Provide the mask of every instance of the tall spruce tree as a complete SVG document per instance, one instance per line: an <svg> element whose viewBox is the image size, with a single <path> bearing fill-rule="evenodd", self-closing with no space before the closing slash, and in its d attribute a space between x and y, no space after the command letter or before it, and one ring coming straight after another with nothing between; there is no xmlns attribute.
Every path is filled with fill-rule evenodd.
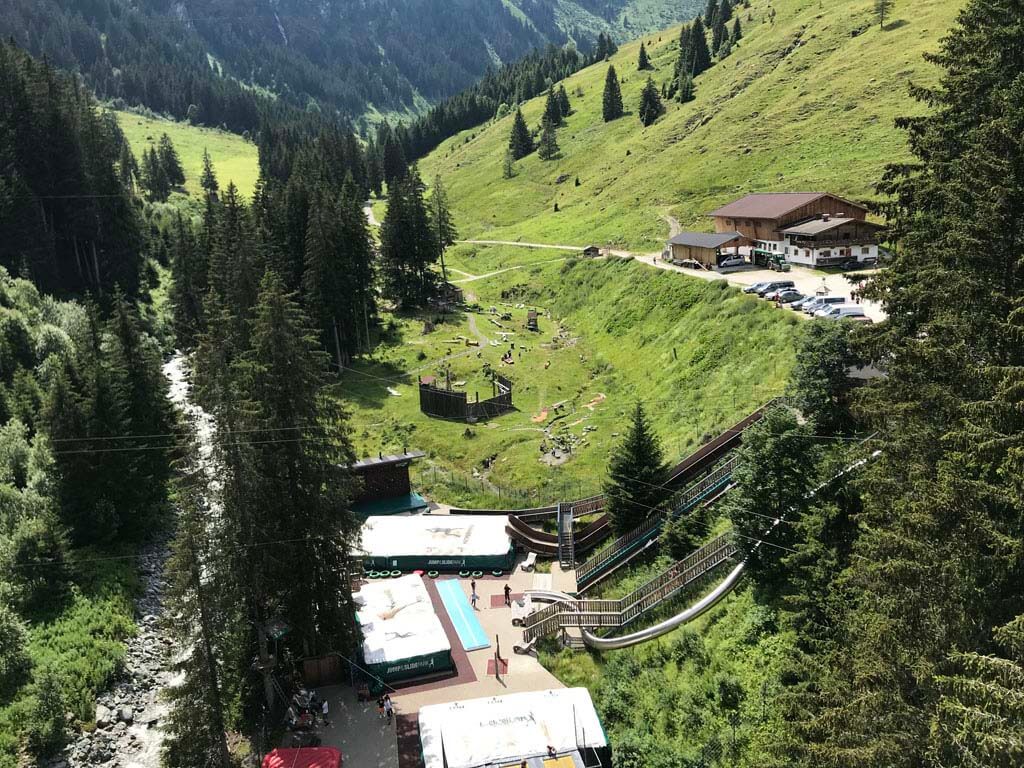
<svg viewBox="0 0 1024 768"><path fill-rule="evenodd" d="M692 75L686 73L681 80L677 94L677 98L680 103L687 103L694 100L695 96L695 85Z"/></svg>
<svg viewBox="0 0 1024 768"><path fill-rule="evenodd" d="M712 65L711 53L708 47L705 27L698 17L693 24L690 36L691 52L690 57L691 73L695 78L709 69Z"/></svg>
<svg viewBox="0 0 1024 768"><path fill-rule="evenodd" d="M719 11L719 0L708 0L703 19L704 27L711 28L714 24ZM700 19L699 15L697 18Z"/></svg>
<svg viewBox="0 0 1024 768"><path fill-rule="evenodd" d="M158 148L158 157L164 173L169 183L173 186L179 186L185 184L185 174L180 159L171 139L168 134L163 133L159 139Z"/></svg>
<svg viewBox="0 0 1024 768"><path fill-rule="evenodd" d="M652 78L649 77L642 91L638 111L638 115L641 122L644 126L648 126L654 123L663 112L664 108L657 88L654 83Z"/></svg>
<svg viewBox="0 0 1024 768"><path fill-rule="evenodd" d="M916 162L890 167L881 185L891 238L899 245L889 269L870 281L865 295L884 302L888 328L866 334L859 345L867 359L886 361L887 376L858 393L856 411L865 415L866 428L884 433L885 449L863 472L864 510L857 517L860 534L841 586L849 597L839 630L850 640L833 657L815 660L829 666L797 731L808 763L837 765L885 765L900 768L930 764L965 765L987 726L974 719L955 720L956 744L948 745L950 714L956 706L942 677L950 672L949 656L992 651L993 630L1024 611L1019 565L1022 545L1020 457L1024 444L1021 383L1024 379L1024 348L1019 343L1024 292L1019 221L1024 214L1024 52L1017 43L1024 20L1021 4L970 0L933 60L943 68L937 87L913 92L931 108L927 115L902 120ZM982 755L981 765L1010 765L1018 761L1008 745L988 740L996 755ZM977 297L968 303L942 301L948 290ZM986 684L983 674L962 688L968 697Z"/></svg>
<svg viewBox="0 0 1024 768"><path fill-rule="evenodd" d="M648 56L644 42L642 41L639 51L637 67L639 71L645 71L652 68L650 60Z"/></svg>
<svg viewBox="0 0 1024 768"><path fill-rule="evenodd" d="M545 108L542 118L542 124L546 120L556 127L562 125L562 112L554 87L550 86L547 93Z"/></svg>
<svg viewBox="0 0 1024 768"><path fill-rule="evenodd" d="M518 160L530 154L533 150L533 141L520 109L517 107L514 117L509 140L508 146L512 156L513 160Z"/></svg>
<svg viewBox="0 0 1024 768"><path fill-rule="evenodd" d="M201 186L207 194L213 194L219 191L219 184L217 180L212 161L207 150L204 147L203 156L203 169L200 182Z"/></svg>
<svg viewBox="0 0 1024 768"><path fill-rule="evenodd" d="M607 71L605 81L602 103L602 114L604 122L609 122L622 116L624 111L620 87L617 75L613 66L610 65Z"/></svg>
<svg viewBox="0 0 1024 768"><path fill-rule="evenodd" d="M642 405L637 403L634 410L631 424L623 440L615 448L609 462L609 473L604 485L606 500L605 508L617 533L623 535L639 525L652 514L668 494L664 488L666 470L660 445L652 429Z"/></svg>
<svg viewBox="0 0 1024 768"><path fill-rule="evenodd" d="M730 39L734 47L742 38L742 31L741 22L739 16L736 16L734 20L730 38Z"/></svg>
<svg viewBox="0 0 1024 768"><path fill-rule="evenodd" d="M572 111L569 97L565 88L564 84L560 84L557 94L558 104L563 118L568 117Z"/></svg>
<svg viewBox="0 0 1024 768"><path fill-rule="evenodd" d="M423 195L422 181L414 167L409 176L396 185L394 198L389 194L389 204L381 229L381 270L384 283L384 294L388 299L405 307L422 307L436 294L437 276L432 267L439 260L441 252L431 230L430 216Z"/></svg>
<svg viewBox="0 0 1024 768"><path fill-rule="evenodd" d="M542 125L542 129L537 150L538 157L542 160L551 160L556 158L560 155L560 150L557 140L555 124L545 116Z"/></svg>
<svg viewBox="0 0 1024 768"><path fill-rule="evenodd" d="M728 40L728 31L724 20L719 16L716 20L712 30L712 36L711 51L718 55L723 46Z"/></svg>
<svg viewBox="0 0 1024 768"><path fill-rule="evenodd" d="M444 262L444 252L456 242L458 234L451 211L447 192L440 174L436 174L433 183L430 202L431 222L431 229L438 247L442 270L442 277L447 281L447 272Z"/></svg>

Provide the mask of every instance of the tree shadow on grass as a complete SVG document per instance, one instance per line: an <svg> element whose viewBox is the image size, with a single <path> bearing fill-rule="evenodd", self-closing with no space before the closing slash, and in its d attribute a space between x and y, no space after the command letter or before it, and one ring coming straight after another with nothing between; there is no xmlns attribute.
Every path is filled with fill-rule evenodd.
<svg viewBox="0 0 1024 768"><path fill-rule="evenodd" d="M897 30L910 24L909 20L905 19L897 19L895 20L886 22L883 28L883 32L889 32Z"/></svg>

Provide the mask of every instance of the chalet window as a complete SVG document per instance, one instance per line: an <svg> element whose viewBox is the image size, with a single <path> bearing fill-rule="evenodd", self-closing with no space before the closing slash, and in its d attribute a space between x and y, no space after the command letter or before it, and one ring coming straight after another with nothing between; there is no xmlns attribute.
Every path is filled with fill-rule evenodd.
<svg viewBox="0 0 1024 768"><path fill-rule="evenodd" d="M869 255L871 250L869 246L863 246L861 249L861 254L864 255Z"/></svg>
<svg viewBox="0 0 1024 768"><path fill-rule="evenodd" d="M820 253L822 258L829 258L831 255L831 251L829 250L825 250Z"/></svg>

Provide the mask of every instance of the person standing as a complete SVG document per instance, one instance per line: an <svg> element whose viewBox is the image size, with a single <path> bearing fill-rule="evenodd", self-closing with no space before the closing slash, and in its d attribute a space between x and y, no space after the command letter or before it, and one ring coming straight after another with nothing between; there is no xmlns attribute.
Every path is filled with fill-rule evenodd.
<svg viewBox="0 0 1024 768"><path fill-rule="evenodd" d="M323 726L329 726L330 724L328 719L329 709L328 701L325 698L322 703L321 708L321 717Z"/></svg>
<svg viewBox="0 0 1024 768"><path fill-rule="evenodd" d="M393 704L388 693L384 697L384 706L386 717L388 724L390 724L394 713L394 709Z"/></svg>
<svg viewBox="0 0 1024 768"><path fill-rule="evenodd" d="M504 587L504 601L506 606L511 607L511 590L510 586L506 583Z"/></svg>
<svg viewBox="0 0 1024 768"><path fill-rule="evenodd" d="M476 591L476 583L475 579L471 579L471 593L475 593Z"/></svg>
<svg viewBox="0 0 1024 768"><path fill-rule="evenodd" d="M384 697L380 696L377 701L378 715L379 719L383 719L385 714L385 702Z"/></svg>
<svg viewBox="0 0 1024 768"><path fill-rule="evenodd" d="M472 608L477 611L477 603L479 599L474 587L470 597Z"/></svg>

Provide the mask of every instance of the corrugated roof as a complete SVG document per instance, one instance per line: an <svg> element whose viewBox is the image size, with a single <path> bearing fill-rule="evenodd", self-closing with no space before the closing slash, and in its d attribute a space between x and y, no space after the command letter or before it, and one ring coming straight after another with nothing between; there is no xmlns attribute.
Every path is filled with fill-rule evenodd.
<svg viewBox="0 0 1024 768"><path fill-rule="evenodd" d="M872 222L845 217L830 216L828 220L821 218L812 219L790 227L781 230L781 234L815 235L832 229L847 223L855 222L859 224L874 227L878 229L883 229L883 226Z"/></svg>
<svg viewBox="0 0 1024 768"><path fill-rule="evenodd" d="M670 239L668 243L677 245L710 249L718 248L727 243L743 237L739 232L723 233L715 233L681 232Z"/></svg>
<svg viewBox="0 0 1024 768"><path fill-rule="evenodd" d="M771 219L778 218L800 207L827 196L842 200L837 196L822 192L791 192L787 193L753 193L726 205L708 214L714 217L734 217L758 219ZM844 201L860 208L864 206Z"/></svg>
<svg viewBox="0 0 1024 768"><path fill-rule="evenodd" d="M358 470L373 466L383 466L413 460L424 457L426 455L424 451L412 450L402 454L386 455L382 455L360 459L351 465L351 469Z"/></svg>

